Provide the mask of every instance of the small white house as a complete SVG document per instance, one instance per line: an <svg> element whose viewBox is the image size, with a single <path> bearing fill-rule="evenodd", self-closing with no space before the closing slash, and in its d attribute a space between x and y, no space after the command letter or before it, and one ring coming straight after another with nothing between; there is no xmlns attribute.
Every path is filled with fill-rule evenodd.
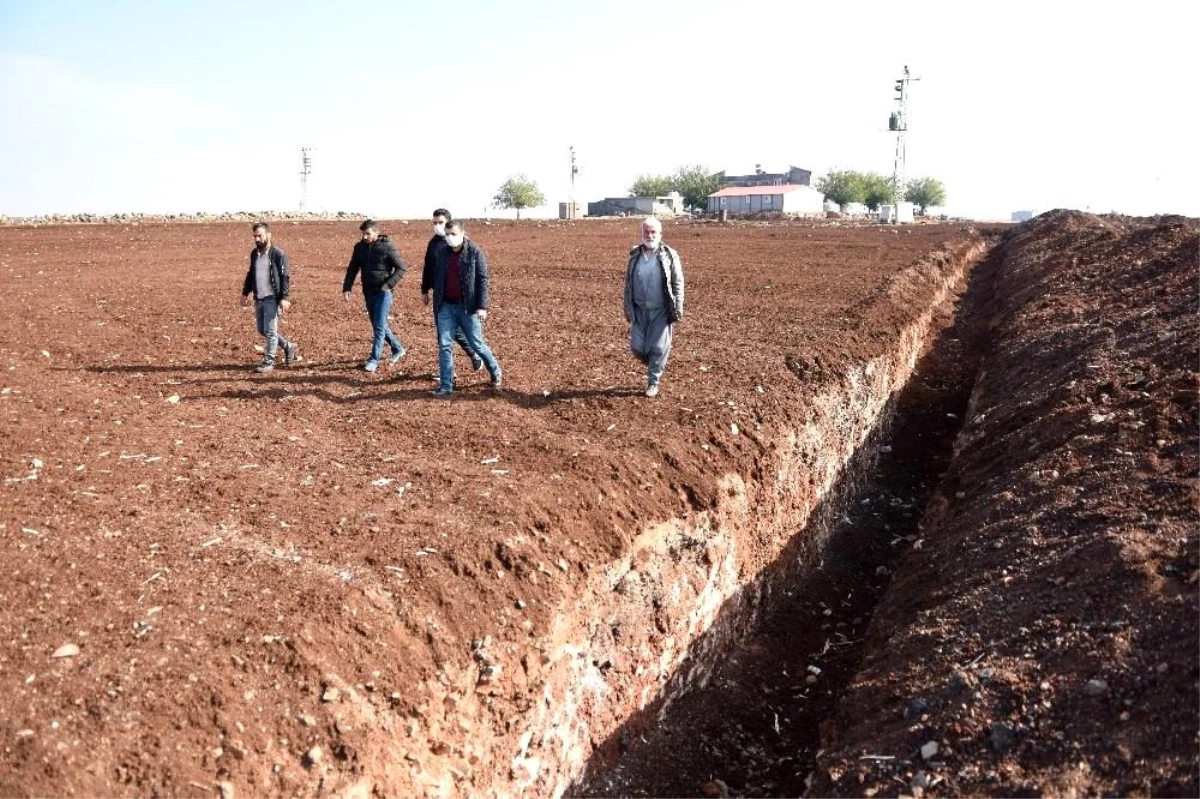
<svg viewBox="0 0 1200 799"><path fill-rule="evenodd" d="M794 184L751 186L727 186L709 195L707 210L711 213L727 212L734 215L774 212L792 215L823 215L824 194L809 186Z"/></svg>
<svg viewBox="0 0 1200 799"><path fill-rule="evenodd" d="M881 205L879 219L883 223L905 224L914 222L915 210L914 204L910 202L900 202L893 205Z"/></svg>

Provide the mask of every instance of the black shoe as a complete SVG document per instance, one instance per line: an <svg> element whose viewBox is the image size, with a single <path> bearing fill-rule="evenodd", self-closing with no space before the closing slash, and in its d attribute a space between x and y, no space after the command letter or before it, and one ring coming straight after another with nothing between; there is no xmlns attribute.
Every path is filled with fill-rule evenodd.
<svg viewBox="0 0 1200 799"><path fill-rule="evenodd" d="M450 397L453 393L453 389L439 387L439 388L431 392L432 396L439 397Z"/></svg>
<svg viewBox="0 0 1200 799"><path fill-rule="evenodd" d="M490 386L494 390L498 390L502 388L502 373L497 372L495 376L491 380Z"/></svg>
<svg viewBox="0 0 1200 799"><path fill-rule="evenodd" d="M255 371L261 374L270 373L274 368L274 363L269 361L264 361L264 362L255 367Z"/></svg>
<svg viewBox="0 0 1200 799"><path fill-rule="evenodd" d="M484 361L480 356L476 354L471 354L471 364L473 371L479 372L484 366Z"/></svg>

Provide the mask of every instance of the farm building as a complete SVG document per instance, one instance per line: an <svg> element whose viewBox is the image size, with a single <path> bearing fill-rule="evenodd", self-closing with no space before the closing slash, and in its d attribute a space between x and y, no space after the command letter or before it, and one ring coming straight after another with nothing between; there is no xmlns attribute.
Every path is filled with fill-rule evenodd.
<svg viewBox="0 0 1200 799"><path fill-rule="evenodd" d="M786 184L753 186L727 186L709 195L707 210L711 213L726 212L733 215L767 212L802 215L822 215L824 198L821 192L806 185Z"/></svg>
<svg viewBox="0 0 1200 799"><path fill-rule="evenodd" d="M588 216L620 216L641 215L672 216L684 212L684 200L678 192L672 192L668 195L655 197L616 197L588 203Z"/></svg>
<svg viewBox="0 0 1200 799"><path fill-rule="evenodd" d="M786 172L772 173L763 170L761 164L756 164L754 173L745 175L728 175L723 171L717 174L722 187L735 186L793 185L810 186L812 171L792 166Z"/></svg>

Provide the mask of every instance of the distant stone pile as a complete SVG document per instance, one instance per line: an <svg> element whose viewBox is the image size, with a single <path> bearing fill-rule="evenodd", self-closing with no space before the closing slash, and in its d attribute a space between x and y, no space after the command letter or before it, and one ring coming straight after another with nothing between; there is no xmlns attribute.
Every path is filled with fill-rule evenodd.
<svg viewBox="0 0 1200 799"><path fill-rule="evenodd" d="M36 226L82 224L196 223L243 222L248 223L259 220L274 222L279 221L325 221L360 220L366 217L359 213L342 211L326 213L316 212L277 211L249 212L159 214L127 213L107 215L85 213L73 214L59 214L25 217L13 217L0 215L0 226Z"/></svg>

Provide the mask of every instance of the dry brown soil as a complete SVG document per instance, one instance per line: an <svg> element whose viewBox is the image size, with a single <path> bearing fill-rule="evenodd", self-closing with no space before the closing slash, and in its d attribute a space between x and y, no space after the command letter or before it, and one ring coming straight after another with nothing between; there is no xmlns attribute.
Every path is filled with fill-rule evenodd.
<svg viewBox="0 0 1200 799"><path fill-rule="evenodd" d="M671 225L666 238L682 253L688 278L688 316L680 326L662 397L645 400L638 366L628 354L620 304L624 262L637 222L474 224L472 231L493 265L495 299L487 335L505 370L506 390L497 396L460 360L461 391L450 402L430 397L435 356L429 311L419 303L416 273L402 283L392 325L411 350L398 368L362 373L369 328L359 299L343 304L339 284L357 226L345 222L277 225L274 240L292 255L295 303L283 327L302 344L303 363L258 377L252 315L236 304L251 238L244 224L29 227L0 229L0 407L3 412L0 616L3 757L0 794L208 794L223 780L250 794L344 792L368 785L383 794L403 793L429 753L394 746L400 733L440 734L428 697L437 684L472 664L472 641L486 638L507 684L482 696L494 729L522 710L523 646L548 630L557 606L646 525L713 502L719 474L752 472L760 453L756 438L729 435L731 423L751 432L786 426L798 411L797 380L784 358L817 342L830 365L886 343L894 331L886 318L862 325L861 304L902 267L925 253L979 234L954 225L898 229L799 225ZM429 226L387 226L409 261L423 253ZM453 776L486 780L464 756ZM77 657L52 657L67 643L80 648Z"/></svg>
<svg viewBox="0 0 1200 799"><path fill-rule="evenodd" d="M1197 377L1200 372L1200 224L1180 218L1133 219L1054 211L1014 230L981 270L981 369L950 468L921 519L921 545L906 552L864 644L865 661L824 730L811 795L1200 796L1200 427Z"/></svg>

